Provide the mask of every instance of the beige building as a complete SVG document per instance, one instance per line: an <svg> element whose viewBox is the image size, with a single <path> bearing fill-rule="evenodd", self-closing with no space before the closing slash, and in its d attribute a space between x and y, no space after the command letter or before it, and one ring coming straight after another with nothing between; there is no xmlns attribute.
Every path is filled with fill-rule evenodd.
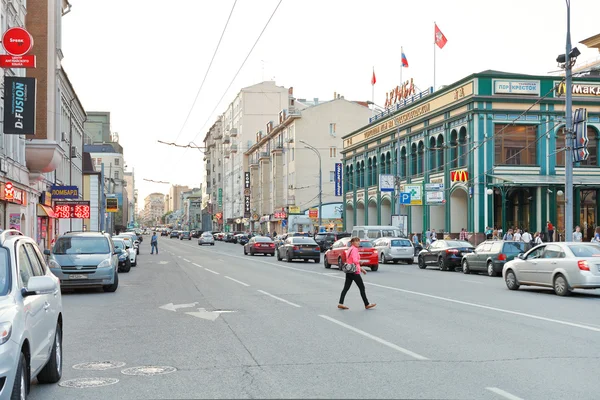
<svg viewBox="0 0 600 400"><path fill-rule="evenodd" d="M224 180L223 173L223 127L222 116L219 116L217 120L209 130L204 139L204 145L206 149L204 156L205 170L206 175L204 181L203 188L204 193L208 198L206 206L203 206L207 213L211 215L212 223L212 230L216 232L223 230L223 184Z"/></svg>
<svg viewBox="0 0 600 400"><path fill-rule="evenodd" d="M281 110L276 121L267 123L265 128L256 133L256 143L245 153L250 174L250 207L253 213L254 230L282 232L282 220L286 219L288 207L298 208L302 212L313 207L318 207L319 183L319 158L315 151L319 153L321 161L323 204L334 203L342 203L341 193L335 196L335 164L341 162L342 136L366 124L371 113L366 104L346 100L340 96L333 100L320 103L316 98L310 103L303 99L293 99L294 107ZM308 148L303 141L316 149Z"/></svg>
<svg viewBox="0 0 600 400"><path fill-rule="evenodd" d="M141 216L143 222L152 226L155 226L161 223L161 219L165 212L165 195L161 193L152 193L144 198L144 208L142 211L142 218Z"/></svg>
<svg viewBox="0 0 600 400"><path fill-rule="evenodd" d="M169 192L167 200L167 208L166 212L171 212L179 210L182 206L182 193L190 190L189 186L172 185Z"/></svg>

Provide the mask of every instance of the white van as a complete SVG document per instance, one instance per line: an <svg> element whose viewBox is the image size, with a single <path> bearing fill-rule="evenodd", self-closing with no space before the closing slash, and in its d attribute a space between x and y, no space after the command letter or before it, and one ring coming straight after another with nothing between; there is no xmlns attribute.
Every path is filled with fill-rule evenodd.
<svg viewBox="0 0 600 400"><path fill-rule="evenodd" d="M352 237L358 237L362 239L372 240L383 237L406 238L401 231L400 227L385 225L372 225L368 226L354 226L352 232Z"/></svg>

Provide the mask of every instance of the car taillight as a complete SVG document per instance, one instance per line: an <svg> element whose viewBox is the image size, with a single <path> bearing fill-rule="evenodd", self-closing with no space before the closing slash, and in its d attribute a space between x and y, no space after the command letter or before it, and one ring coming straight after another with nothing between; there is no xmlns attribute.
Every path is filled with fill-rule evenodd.
<svg viewBox="0 0 600 400"><path fill-rule="evenodd" d="M300 249L299 248L298 246L293 246L293 250L295 251Z"/></svg>
<svg viewBox="0 0 600 400"><path fill-rule="evenodd" d="M260 245L261 244L257 243L256 242L255 247L260 247Z"/></svg>
<svg viewBox="0 0 600 400"><path fill-rule="evenodd" d="M456 249L447 249L446 252L448 254L457 254L459 251Z"/></svg>
<svg viewBox="0 0 600 400"><path fill-rule="evenodd" d="M579 269L583 271L590 271L590 269L588 265L587 261L583 260L579 260L577 264Z"/></svg>
<svg viewBox="0 0 600 400"><path fill-rule="evenodd" d="M502 261L506 261L507 258L505 254L502 253L498 255L498 260Z"/></svg>
<svg viewBox="0 0 600 400"><path fill-rule="evenodd" d="M374 254L377 254L377 249L373 248L372 251Z"/></svg>
<svg viewBox="0 0 600 400"><path fill-rule="evenodd" d="M269 246L270 247L275 247L275 244L274 243L270 243Z"/></svg>

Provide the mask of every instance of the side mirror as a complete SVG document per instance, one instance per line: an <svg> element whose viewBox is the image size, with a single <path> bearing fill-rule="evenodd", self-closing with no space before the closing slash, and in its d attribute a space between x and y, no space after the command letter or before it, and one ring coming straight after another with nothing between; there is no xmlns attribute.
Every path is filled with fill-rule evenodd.
<svg viewBox="0 0 600 400"><path fill-rule="evenodd" d="M45 249L43 253L45 254L43 255L47 255L49 256L51 255L51 251L49 249Z"/></svg>
<svg viewBox="0 0 600 400"><path fill-rule="evenodd" d="M517 257L520 259L524 260L525 254L523 253L519 253Z"/></svg>
<svg viewBox="0 0 600 400"><path fill-rule="evenodd" d="M34 276L29 279L27 288L23 288L21 291L22 296L25 297L33 295L37 295L48 294L53 293L57 288L56 284L52 277L48 276Z"/></svg>

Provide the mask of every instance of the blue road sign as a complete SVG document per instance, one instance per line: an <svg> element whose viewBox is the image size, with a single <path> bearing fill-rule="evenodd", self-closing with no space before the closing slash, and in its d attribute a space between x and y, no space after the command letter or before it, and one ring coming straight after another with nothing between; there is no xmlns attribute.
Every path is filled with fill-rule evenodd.
<svg viewBox="0 0 600 400"><path fill-rule="evenodd" d="M282 228L285 228L287 225L287 219L286 221L285 219L281 221Z"/></svg>
<svg viewBox="0 0 600 400"><path fill-rule="evenodd" d="M400 204L405 205L410 205L411 203L411 194L406 192L401 192L400 195Z"/></svg>

